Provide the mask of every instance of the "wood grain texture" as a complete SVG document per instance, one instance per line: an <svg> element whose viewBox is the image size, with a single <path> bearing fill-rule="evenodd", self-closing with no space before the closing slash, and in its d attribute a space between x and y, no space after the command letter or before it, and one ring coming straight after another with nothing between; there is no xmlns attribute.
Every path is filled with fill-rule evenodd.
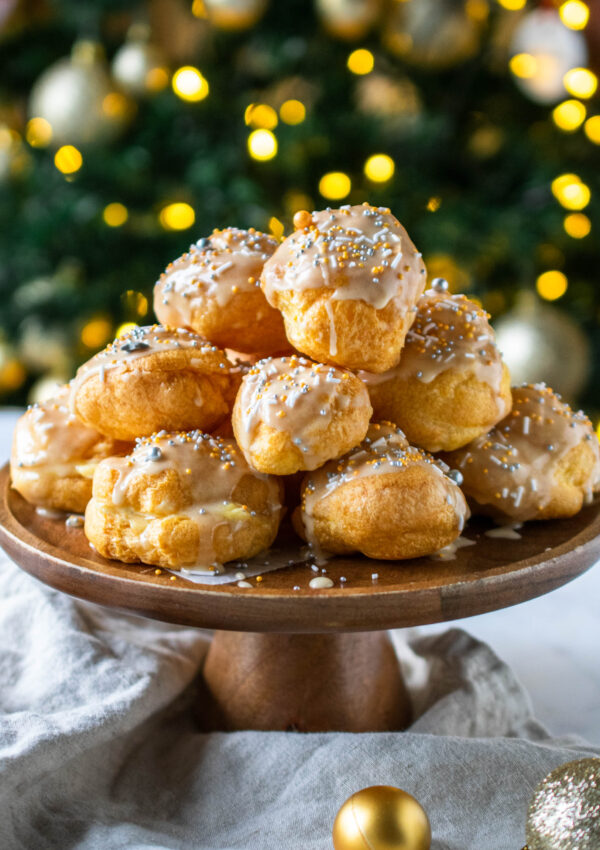
<svg viewBox="0 0 600 850"><path fill-rule="evenodd" d="M343 574L347 579L346 586L314 591L307 586L313 574L307 565L297 565L265 575L263 581L249 590L232 585L200 586L179 578L171 583L166 573L156 577L154 569L143 565L126 565L104 559L91 550L81 530L67 529L62 521L43 518L10 487L7 467L0 471L0 543L18 565L48 585L82 599L174 623L234 631L308 633L371 631L451 620L502 608L547 593L584 572L600 558L600 503L592 505L570 520L527 524L521 540L491 539L482 534L486 524L472 524L465 533L478 544L458 551L455 561L435 561L428 558L401 562L372 561L361 557L339 557L327 564L328 575L337 583ZM375 570L380 576L374 584L370 576Z"/></svg>
<svg viewBox="0 0 600 850"><path fill-rule="evenodd" d="M204 731L244 729L313 732L336 730L353 732L398 730L407 727L411 717L410 701L402 679L396 655L387 634L382 632L306 635L257 634L244 632L216 631L204 667L199 719Z"/></svg>

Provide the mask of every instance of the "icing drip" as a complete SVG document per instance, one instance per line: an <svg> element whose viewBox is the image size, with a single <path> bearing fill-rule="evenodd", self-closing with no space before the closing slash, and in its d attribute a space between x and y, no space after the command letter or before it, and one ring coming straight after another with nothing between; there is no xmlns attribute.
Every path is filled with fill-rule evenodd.
<svg viewBox="0 0 600 850"><path fill-rule="evenodd" d="M233 493L244 476L249 475L270 482L269 477L250 469L234 441L212 436L199 431L171 433L162 431L150 437L138 439L132 453L126 457L112 457L102 462L117 472L117 478L112 491L113 508L123 511L130 521L132 528L139 530L139 548L151 547L146 533L150 522L176 513L197 523L199 534L199 546L196 567L219 571L221 567L216 560L213 538L217 527L229 525L233 532L257 513L246 506L233 501ZM184 505L175 510L168 502L149 513L142 513L128 504L131 493L142 476L157 477L166 470L174 470L179 477ZM280 509L277 486L273 483L271 500L266 512L269 516Z"/></svg>
<svg viewBox="0 0 600 850"><path fill-rule="evenodd" d="M310 214L304 211L294 221L301 226L283 242L265 265L262 277L262 286L269 303L274 304L274 293L283 290L331 289L333 300L361 300L381 310L393 300L402 312L410 308L424 287L425 269L422 259L403 227L387 208L364 205L346 206L336 210L328 209ZM329 343L335 347L335 339Z"/></svg>
<svg viewBox="0 0 600 850"><path fill-rule="evenodd" d="M573 447L586 440L593 449L595 458L585 489L589 500L600 483L600 449L590 421L581 410L576 413L543 383L513 388L513 411L486 435L478 438L466 447L448 456L464 475L464 490L481 505L488 505L505 515L522 521L535 518L551 500L555 486L554 476L558 463Z"/></svg>
<svg viewBox="0 0 600 850"><path fill-rule="evenodd" d="M303 488L302 501L302 518L308 542L315 552L319 561L326 555L320 548L314 531L314 510L317 504L341 486L358 479L377 475L392 474L415 464L428 468L437 476L446 493L446 503L453 508L461 532L469 515L463 495L448 466L425 451L409 445L402 431L389 423L370 425L367 436L361 444L341 458L330 462L309 475Z"/></svg>
<svg viewBox="0 0 600 850"><path fill-rule="evenodd" d="M169 326L193 325L193 314L204 307L206 297L215 299L219 307L225 307L236 293L252 290L259 286L258 280L265 262L274 252L279 244L277 240L252 228L248 230L228 228L214 231L211 236L201 239L190 247L189 251L169 265L156 284L155 295L155 311L160 320Z"/></svg>
<svg viewBox="0 0 600 850"><path fill-rule="evenodd" d="M58 478L77 474L76 466L93 454L98 445L103 442L108 452L112 444L95 430L83 424L68 408L69 388L65 385L54 398L45 402L32 405L19 420L14 435L11 463L31 479L39 477L36 467L43 467L45 472L54 472Z"/></svg>
<svg viewBox="0 0 600 850"><path fill-rule="evenodd" d="M488 321L489 315L463 295L449 295L436 289L430 289L418 300L415 319L407 335L398 365L382 374L358 373L367 386L374 386L396 379L405 380L415 378L425 383L429 383L442 373L450 369L470 372L480 381L488 384L494 390L499 408L499 417L505 416L508 411L506 403L501 394L503 371L502 361L496 345L494 332Z"/></svg>
<svg viewBox="0 0 600 850"><path fill-rule="evenodd" d="M249 370L242 382L237 403L241 412L243 432L240 436L241 444L246 448L251 444L260 422L274 429L288 433L292 441L304 455L304 467L320 462L320 456L313 451L314 438L309 438L307 434L316 421L324 428L331 422L336 410L348 410L355 406L368 405L368 399L361 394L350 394L348 383L356 381L351 374L341 369L313 362L303 357L294 356L279 358L266 358Z"/></svg>
<svg viewBox="0 0 600 850"><path fill-rule="evenodd" d="M108 371L147 356L160 352L183 350L197 351L199 355L214 354L214 372L219 369L225 372L229 371L231 365L218 348L199 335L182 328L172 328L161 325L136 327L116 339L79 368L74 379L70 382L70 406L73 411L75 396L80 387L94 375L104 382Z"/></svg>

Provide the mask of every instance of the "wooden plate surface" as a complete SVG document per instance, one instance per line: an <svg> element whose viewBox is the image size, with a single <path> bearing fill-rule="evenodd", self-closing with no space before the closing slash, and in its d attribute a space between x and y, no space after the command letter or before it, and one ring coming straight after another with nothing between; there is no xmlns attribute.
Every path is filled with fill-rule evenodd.
<svg viewBox="0 0 600 850"><path fill-rule="evenodd" d="M258 632L312 633L378 630L452 620L510 606L551 591L586 571L600 558L600 502L590 505L572 519L528 524L518 541L485 536L489 523L471 523L464 536L477 540L476 545L458 550L455 560L439 561L426 558L400 562L373 561L362 557L338 557L327 564L327 574L336 582L335 588L314 590L307 585L314 574L304 563L265 574L262 582L246 590L235 585L203 586L178 578L171 582L168 572L156 577L154 569L144 565L127 565L104 559L91 550L82 530L66 528L64 521L42 517L10 487L8 468L0 469L0 544L19 566L51 587L83 599L160 620L199 627ZM345 587L338 587L340 575L348 578ZM371 578L373 571L380 575L375 583Z"/></svg>

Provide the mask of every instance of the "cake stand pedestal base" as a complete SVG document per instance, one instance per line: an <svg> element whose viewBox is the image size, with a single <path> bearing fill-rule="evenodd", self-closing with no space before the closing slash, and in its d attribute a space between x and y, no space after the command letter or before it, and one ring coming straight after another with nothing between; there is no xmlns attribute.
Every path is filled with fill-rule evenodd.
<svg viewBox="0 0 600 850"><path fill-rule="evenodd" d="M385 632L336 633L332 634L283 634L216 631L204 665L199 708L200 725L205 731L256 730L293 730L306 732L339 731L357 732L398 730L407 727L411 717L410 701L390 639Z"/></svg>

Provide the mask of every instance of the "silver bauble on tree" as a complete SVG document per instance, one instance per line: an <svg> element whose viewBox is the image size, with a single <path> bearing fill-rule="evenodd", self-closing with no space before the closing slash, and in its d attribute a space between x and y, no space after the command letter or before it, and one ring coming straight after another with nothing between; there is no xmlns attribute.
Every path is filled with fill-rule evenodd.
<svg viewBox="0 0 600 850"><path fill-rule="evenodd" d="M91 41L79 41L74 44L71 56L62 59L50 66L33 85L29 105L30 117L41 117L48 121L52 128L52 144L59 145L70 143L76 145L104 142L116 136L129 118L129 105L124 95L114 92L105 67L101 46Z"/></svg>
<svg viewBox="0 0 600 850"><path fill-rule="evenodd" d="M499 348L510 371L513 384L545 382L568 400L574 400L585 384L589 372L590 352L587 338L575 322L566 314L555 307L540 303L532 293L523 293L519 299L515 309L501 317L494 325Z"/></svg>
<svg viewBox="0 0 600 850"><path fill-rule="evenodd" d="M117 51L112 62L111 69L113 78L124 92L134 96L142 96L159 91L167 85L169 77L166 67L166 60L162 50L150 42L150 28L143 24L135 24L129 29L126 42Z"/></svg>
<svg viewBox="0 0 600 850"><path fill-rule="evenodd" d="M389 18L383 30L383 42L388 49L409 63L433 69L447 68L466 60L477 53L481 42L481 32L489 11L486 0L477 0L473 4L460 0L406 0L391 5Z"/></svg>
<svg viewBox="0 0 600 850"><path fill-rule="evenodd" d="M537 787L529 805L526 832L528 850L598 850L600 846L600 758L586 758L564 764L552 771Z"/></svg>
<svg viewBox="0 0 600 850"><path fill-rule="evenodd" d="M516 84L530 99L539 103L553 103L568 95L562 80L567 71L574 67L585 65L587 58L587 48L585 39L582 33L568 28L563 24L556 9L548 8L537 8L525 15L515 30L510 47L510 57L519 56L531 57L525 69L525 77L521 74L515 77Z"/></svg>

